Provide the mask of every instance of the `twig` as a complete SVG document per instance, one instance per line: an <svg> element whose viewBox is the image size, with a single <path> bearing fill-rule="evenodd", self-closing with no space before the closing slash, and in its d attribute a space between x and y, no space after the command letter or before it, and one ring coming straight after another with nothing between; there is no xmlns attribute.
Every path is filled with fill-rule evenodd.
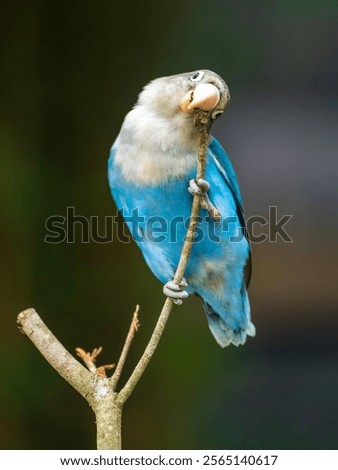
<svg viewBox="0 0 338 470"><path fill-rule="evenodd" d="M118 362L114 373L111 379L111 383L113 391L115 391L123 369L130 347L135 334L138 330L139 326L140 326L138 316L139 309L139 305L136 306L131 323L129 331L126 338L125 343Z"/></svg>
<svg viewBox="0 0 338 470"><path fill-rule="evenodd" d="M94 350L90 353L79 347L75 349L77 356L80 357L85 364L89 370L90 372L94 373L98 370L97 369L95 364L97 356L101 353L103 348L101 346L98 348L94 348Z"/></svg>
<svg viewBox="0 0 338 470"><path fill-rule="evenodd" d="M116 364L109 364L96 367L95 363L98 355L102 352L103 348L101 346L98 348L94 348L94 350L90 353L79 347L75 349L76 353L83 361L91 373L95 373L101 377L106 377L106 370L110 370L114 368Z"/></svg>
<svg viewBox="0 0 338 470"><path fill-rule="evenodd" d="M115 363L111 363L113 364L108 364L97 367L96 372L97 375L101 377L107 377L106 372L106 370L110 370L114 368L115 367Z"/></svg>
<svg viewBox="0 0 338 470"><path fill-rule="evenodd" d="M168 297L165 302L156 325L153 332L150 340L142 356L126 384L120 392L118 397L118 401L124 404L131 394L144 372L156 349L166 325L168 319L170 315L173 305L173 301ZM182 281L191 251L198 221L198 217L201 204L201 197L198 195L194 195L189 225L174 278L174 282L180 284ZM208 141L208 134L206 124L205 116L202 111L196 110L195 121L200 137L199 144L198 156L197 175L195 179L204 178L206 165L206 152Z"/></svg>

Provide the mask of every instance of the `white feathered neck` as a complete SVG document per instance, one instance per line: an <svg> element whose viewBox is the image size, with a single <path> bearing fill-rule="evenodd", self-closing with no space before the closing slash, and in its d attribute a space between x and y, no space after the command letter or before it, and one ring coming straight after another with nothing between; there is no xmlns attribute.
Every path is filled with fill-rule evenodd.
<svg viewBox="0 0 338 470"><path fill-rule="evenodd" d="M178 110L169 118L164 118L143 106L138 105L127 114L119 135L114 145L115 155L115 163L120 169L124 178L129 182L134 184L153 185L163 184L171 179L178 179L186 176L191 169L197 164L198 135L194 127L191 117L181 114Z"/></svg>

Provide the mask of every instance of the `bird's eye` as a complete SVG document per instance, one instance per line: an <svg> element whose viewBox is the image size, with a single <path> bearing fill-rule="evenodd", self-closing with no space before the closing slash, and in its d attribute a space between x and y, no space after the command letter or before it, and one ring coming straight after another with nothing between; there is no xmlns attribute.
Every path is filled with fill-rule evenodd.
<svg viewBox="0 0 338 470"><path fill-rule="evenodd" d="M204 74L203 70L198 72L194 73L191 78L192 81L199 81L203 78Z"/></svg>
<svg viewBox="0 0 338 470"><path fill-rule="evenodd" d="M213 112L211 116L213 120L217 119L219 117L223 114L223 111L217 111Z"/></svg>

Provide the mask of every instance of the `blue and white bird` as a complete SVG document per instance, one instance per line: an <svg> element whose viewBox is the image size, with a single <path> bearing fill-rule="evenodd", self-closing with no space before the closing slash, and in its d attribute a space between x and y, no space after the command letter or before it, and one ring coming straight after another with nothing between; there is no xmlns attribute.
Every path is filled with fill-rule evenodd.
<svg viewBox="0 0 338 470"><path fill-rule="evenodd" d="M133 237L141 250L146 262L154 274L164 285L164 293L179 304L190 294L196 294L202 301L210 329L216 340L223 347L244 344L247 336L255 336L255 328L250 318L250 309L247 292L251 268L250 245L246 235L241 195L235 173L226 153L215 138L211 136L208 146L205 180L195 180L199 137L194 121L195 109L203 110L207 117L209 130L214 120L224 112L229 101L229 90L222 78L210 70L201 70L155 79L146 86L140 94L136 105L126 116L119 134L112 148L109 160L108 171L110 188L117 207L122 213ZM181 285L174 284L173 279L180 256L191 211L193 197L196 193L201 195L204 201L201 211L197 234L185 273L185 278ZM217 218L214 212L216 208L220 214Z"/></svg>

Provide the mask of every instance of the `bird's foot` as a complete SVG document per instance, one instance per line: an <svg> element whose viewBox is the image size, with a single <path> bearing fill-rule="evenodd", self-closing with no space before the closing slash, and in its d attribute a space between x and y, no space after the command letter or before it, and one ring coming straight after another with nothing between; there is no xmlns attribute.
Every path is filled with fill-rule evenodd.
<svg viewBox="0 0 338 470"><path fill-rule="evenodd" d="M183 279L179 284L173 281L168 281L163 287L163 292L166 296L170 297L173 302L178 305L181 305L185 299L189 296L188 292L184 290L188 285L186 281Z"/></svg>
<svg viewBox="0 0 338 470"><path fill-rule="evenodd" d="M210 189L210 184L205 180L201 178L197 179L198 180L192 179L190 180L188 189L189 193L193 195L193 196L197 195L202 196L204 197L209 189Z"/></svg>
<svg viewBox="0 0 338 470"><path fill-rule="evenodd" d="M188 189L189 193L195 196L201 196L201 207L207 210L211 218L216 221L220 221L221 217L221 213L212 203L207 193L210 188L210 184L205 180L201 178L196 180L194 179L190 180Z"/></svg>

